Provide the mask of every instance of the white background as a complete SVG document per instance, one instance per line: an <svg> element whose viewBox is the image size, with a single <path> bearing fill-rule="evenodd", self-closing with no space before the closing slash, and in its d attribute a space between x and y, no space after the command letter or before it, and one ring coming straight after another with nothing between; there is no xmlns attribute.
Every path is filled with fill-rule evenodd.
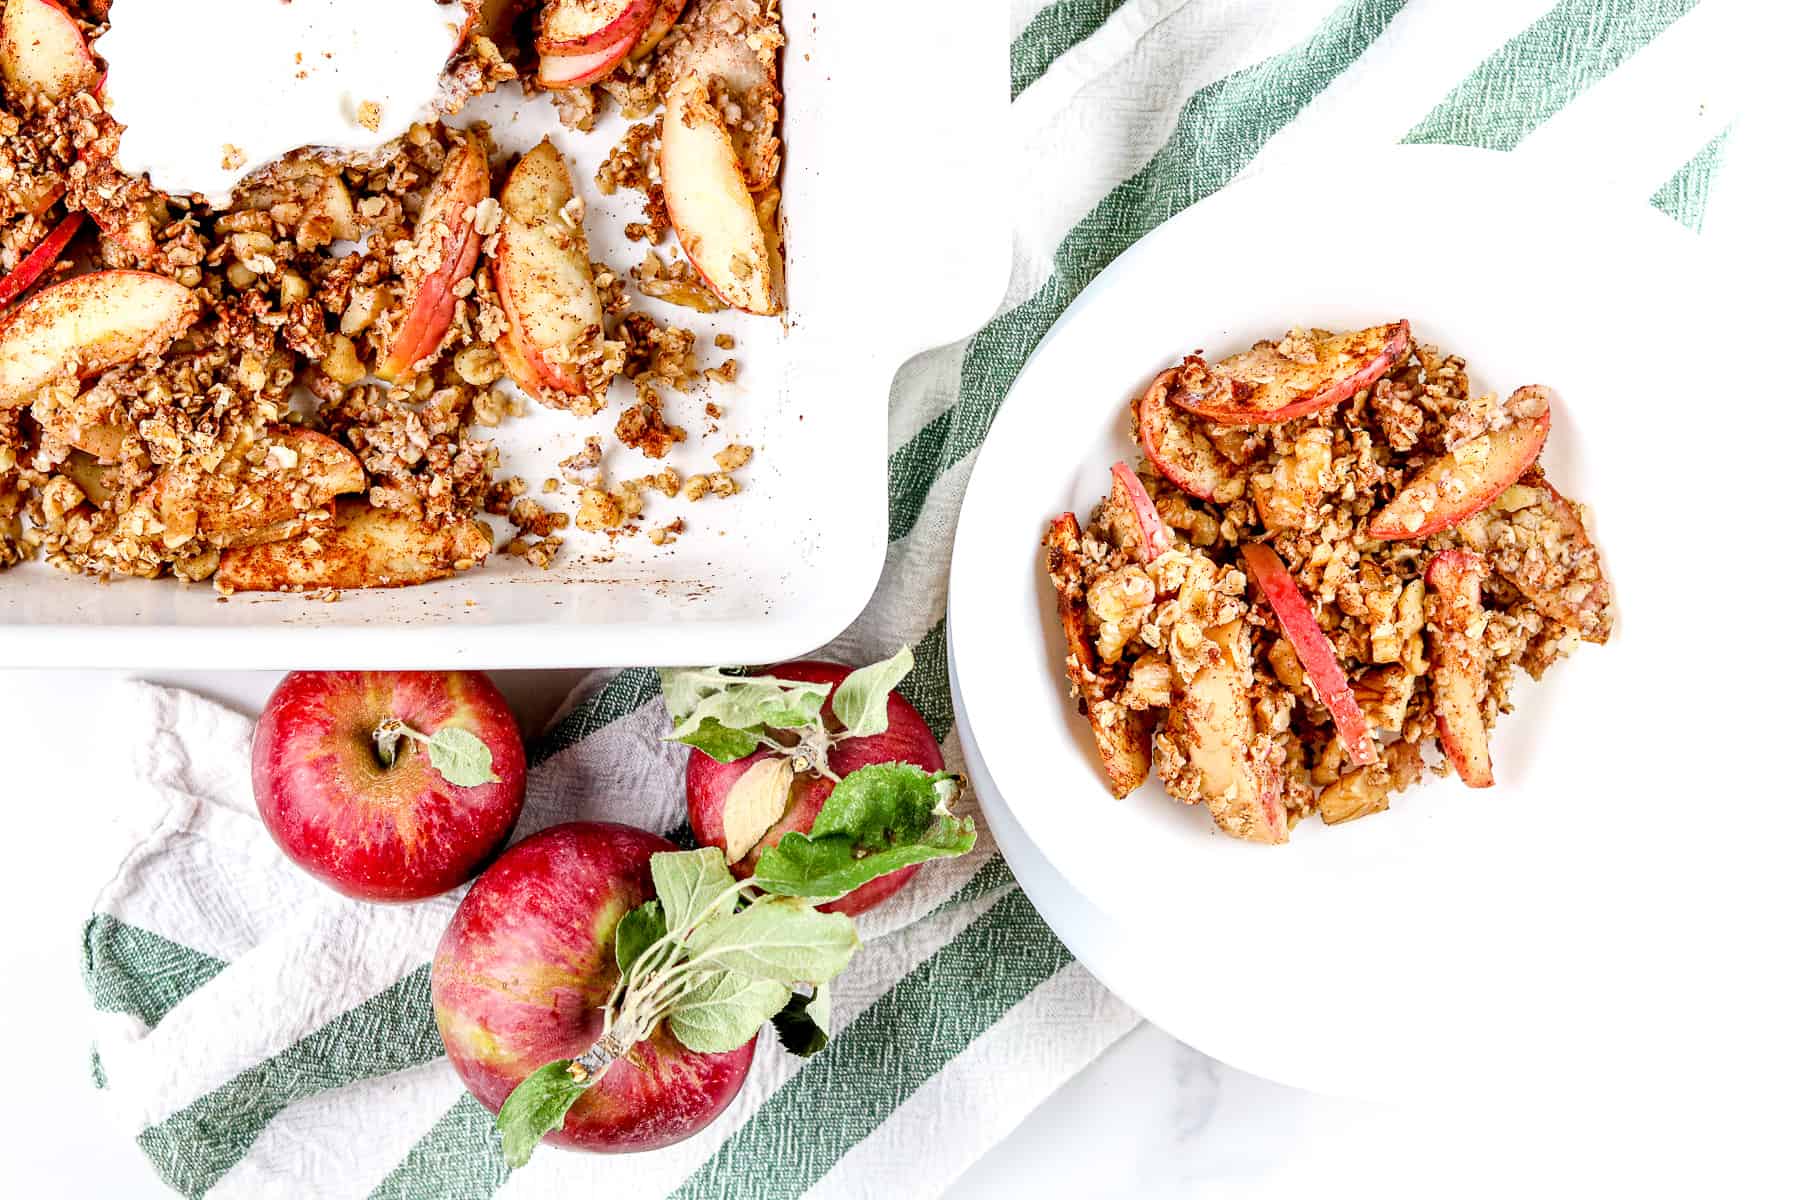
<svg viewBox="0 0 1800 1200"><path fill-rule="evenodd" d="M1530 1179L1549 1195L1639 1173L1585 1151L1578 1129L1563 1138L1523 1143L1485 1132L1453 1110L1395 1111L1308 1095L1244 1076L1144 1026L1071 1082L959 1183L955 1195L1138 1196L1210 1195L1483 1194ZM0 1097L0 1191L19 1196L109 1197L166 1194L127 1135L106 1125L88 1075L90 1005L79 975L79 935L97 888L92 862L117 860L109 844L108 795L94 786L96 760L132 733L105 727L105 697L120 674L0 672L0 804L7 836L0 886L5 942L0 1028L6 1030L5 1081ZM1746 116L1733 138L1714 195L1706 239L1769 318L1738 351L1794 344L1793 280L1797 266L1792 152L1800 130L1791 111ZM1792 1080L1761 1075L1758 1064L1745 1064L1743 1092L1731 1095L1670 1095L1671 1106L1792 1112ZM569 672L519 672L498 677L528 730L537 726L577 676ZM265 674L160 675L252 712L278 677ZM1758 1193L1796 1195L1794 1178L1770 1145L1770 1165L1753 1189ZM1786 352L1772 370L1768 403L1798 403ZM1772 776L1773 801L1793 802L1791 775L1784 767ZM1753 652L1793 658L1794 639L1778 630L1771 644ZM1705 1164L1708 1145L1679 1148L1693 1164ZM1786 613L1785 590L1769 598L1768 611ZM1671 1151L1660 1145L1642 1147L1648 1157ZM1792 958L1792 943L1770 951Z"/></svg>

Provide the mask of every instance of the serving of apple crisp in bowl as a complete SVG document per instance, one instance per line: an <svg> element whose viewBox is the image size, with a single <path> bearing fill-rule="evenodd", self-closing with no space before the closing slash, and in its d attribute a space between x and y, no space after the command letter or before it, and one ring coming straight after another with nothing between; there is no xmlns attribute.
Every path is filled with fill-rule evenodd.
<svg viewBox="0 0 1800 1200"><path fill-rule="evenodd" d="M1154 770L1175 800L1207 808L1221 831L1252 842L1285 843L1292 825L1316 812L1330 825L1378 812L1426 773L1431 750L1471 788L1494 784L1488 733L1509 705L1514 670L1538 677L1581 642L1605 643L1612 627L1612 596L1583 508L1555 489L1538 464L1556 407L1550 388L1527 384L1505 396L1473 390L1464 360L1415 340L1405 320L1346 334L1300 328L1213 363L1197 352L1159 373L1130 409L1143 461L1113 466L1111 491L1083 526L1072 512L1054 519L1043 539L1068 649L1066 669L1114 795L1128 795Z"/></svg>

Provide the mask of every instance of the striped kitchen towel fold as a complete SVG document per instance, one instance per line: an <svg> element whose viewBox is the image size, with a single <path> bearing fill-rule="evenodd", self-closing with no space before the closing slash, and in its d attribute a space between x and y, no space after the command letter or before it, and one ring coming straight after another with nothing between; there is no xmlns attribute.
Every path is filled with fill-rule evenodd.
<svg viewBox="0 0 1800 1200"><path fill-rule="evenodd" d="M455 900L375 909L335 899L283 862L257 821L247 782L249 720L189 694L136 685L125 700L142 749L123 815L142 835L102 891L84 933L83 962L97 1013L93 1074L107 1101L172 1188L188 1196L547 1197L599 1186L618 1196L888 1197L935 1194L1137 1020L1075 964L1024 898L987 841L968 859L931 864L907 893L861 920L867 949L834 989L834 1042L813 1060L763 1053L740 1100L700 1137L653 1155L600 1159L549 1149L509 1176L488 1116L466 1096L443 1056L430 1010L427 963ZM890 551L870 608L824 655L863 663L915 642L920 666L902 687L958 762L948 690L943 613L952 532L973 457L1020 366L1077 293L1138 236L1247 171L1329 147L1446 141L1537 156L1544 168L1606 176L1697 228L1736 107L1737 6L1715 0L1015 0L1009 157L1019 188L1014 274L1001 315L965 341L916 358L898 375L890 402ZM534 746L526 831L565 819L602 816L683 835L681 759L659 740L665 719L651 671L595 677Z"/></svg>

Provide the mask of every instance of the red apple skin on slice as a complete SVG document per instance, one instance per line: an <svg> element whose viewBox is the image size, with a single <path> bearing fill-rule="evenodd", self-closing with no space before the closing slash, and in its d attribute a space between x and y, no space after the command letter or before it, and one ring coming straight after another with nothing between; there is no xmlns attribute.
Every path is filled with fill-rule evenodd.
<svg viewBox="0 0 1800 1200"><path fill-rule="evenodd" d="M496 281L508 320L515 366L522 364L528 377L515 380L542 401L547 393L584 394L587 386L565 357L580 339L602 324L603 316L584 231L565 222L563 214L575 192L561 153L546 139L520 160L502 191L500 201L506 215L496 252Z"/></svg>
<svg viewBox="0 0 1800 1200"><path fill-rule="evenodd" d="M1431 673L1439 739L1445 754L1465 784L1473 788L1488 788L1494 783L1486 729L1480 712L1489 657L1480 633L1484 621L1480 586L1488 570L1482 557L1459 549L1436 554L1427 566L1426 579L1431 595L1428 614L1431 631Z"/></svg>
<svg viewBox="0 0 1800 1200"><path fill-rule="evenodd" d="M776 274L770 244L724 119L708 99L707 76L686 75L670 91L663 120L660 161L665 200L671 224L689 260L707 284L726 304L754 314L770 315L777 311Z"/></svg>
<svg viewBox="0 0 1800 1200"><path fill-rule="evenodd" d="M55 102L95 86L101 78L80 28L63 8L49 0L6 0L0 14L0 74L13 92L36 92Z"/></svg>
<svg viewBox="0 0 1800 1200"><path fill-rule="evenodd" d="M15 269L0 280L0 310L27 290L53 266L85 221L85 212L76 212L66 215L18 265Z"/></svg>
<svg viewBox="0 0 1800 1200"><path fill-rule="evenodd" d="M1114 482L1113 503L1120 512L1130 514L1136 535L1134 553L1139 562L1148 564L1173 548L1167 530L1140 478L1128 464L1122 461L1114 464L1111 471Z"/></svg>
<svg viewBox="0 0 1800 1200"><path fill-rule="evenodd" d="M488 198L490 183L486 154L468 139L455 144L428 194L414 229L414 238L437 236L436 269L409 279L402 300L404 315L376 375L389 383L410 375L417 364L436 353L452 321L457 303L456 286L472 274L479 255L482 240L475 227L475 207Z"/></svg>
<svg viewBox="0 0 1800 1200"><path fill-rule="evenodd" d="M200 303L192 291L163 276L137 271L111 270L78 276L45 288L14 307L0 325L0 408L26 404L42 386L69 375L85 379L151 351L160 350L191 325L200 313Z"/></svg>
<svg viewBox="0 0 1800 1200"><path fill-rule="evenodd" d="M546 0L539 16L538 48L541 54L571 55L588 52L610 45L622 38L634 44L656 14L657 0Z"/></svg>
<svg viewBox="0 0 1800 1200"><path fill-rule="evenodd" d="M649 22L628 55L630 61L636 62L653 52L680 18L687 5L688 0L657 0L656 7Z"/></svg>
<svg viewBox="0 0 1800 1200"><path fill-rule="evenodd" d="M1382 540L1422 539L1455 526L1489 506L1537 461L1551 428L1551 414L1546 400L1538 414L1479 436L1425 465L1368 524L1369 535ZM1543 389L1522 388L1515 392L1509 406L1529 392L1537 393L1536 399L1543 400Z"/></svg>
<svg viewBox="0 0 1800 1200"><path fill-rule="evenodd" d="M1410 324L1404 320L1351 333L1332 335L1315 342L1315 362L1307 363L1281 356L1276 343L1260 342L1251 350L1209 366L1197 352L1179 367L1177 383L1170 391L1170 401L1178 407L1223 424L1277 424L1339 404L1377 382L1409 353L1411 344Z"/></svg>
<svg viewBox="0 0 1800 1200"><path fill-rule="evenodd" d="M1052 522L1043 541L1047 549L1047 568L1057 594L1060 621L1069 652L1065 660L1066 671L1081 700L1083 710L1092 727L1109 787L1116 798L1123 798L1140 785L1149 774L1153 717L1149 712L1128 709L1111 698L1123 684L1101 665L1086 629L1086 605L1082 582L1079 523L1073 513L1065 513Z"/></svg>
<svg viewBox="0 0 1800 1200"><path fill-rule="evenodd" d="M1136 404L1136 436L1145 454L1164 476L1187 494L1203 500L1218 500L1236 471L1231 463L1216 449L1188 414L1174 408L1169 402L1169 392L1175 381L1176 371L1172 369L1160 373Z"/></svg>
<svg viewBox="0 0 1800 1200"><path fill-rule="evenodd" d="M1242 547L1242 562L1276 617L1280 629L1291 646L1316 694L1329 712L1351 762L1358 767L1373 764L1380 757L1357 699L1331 644L1318 625L1303 594L1276 552L1266 545L1253 542Z"/></svg>

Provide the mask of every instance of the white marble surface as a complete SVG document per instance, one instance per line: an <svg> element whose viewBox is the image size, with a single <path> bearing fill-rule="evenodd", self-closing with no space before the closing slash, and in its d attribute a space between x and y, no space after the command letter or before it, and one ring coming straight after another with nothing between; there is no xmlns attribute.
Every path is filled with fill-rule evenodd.
<svg viewBox="0 0 1800 1200"><path fill-rule="evenodd" d="M1769 1029L1767 1057L1701 1073L1672 1062L1668 1095L1618 1098L1619 1104L1571 1104L1548 1078L1541 1097L1492 1107L1428 1096L1408 1109L1389 1109L1312 1095L1251 1077L1205 1057L1145 1024L1065 1086L961 1180L951 1193L959 1200L996 1196L1226 1196L1614 1194L1800 1195L1791 1155L1782 1152L1792 1127L1791 1027ZM81 766L110 745L99 705L116 674L0 672L0 745L6 752L0 803L6 837L0 891L5 944L0 1024L7 1032L6 1086L0 1089L0 1192L21 1196L109 1197L165 1194L134 1146L105 1124L88 1079L88 1003L79 974L78 931L95 893L91 876L71 867L84 854L104 854L106 797L84 787ZM1707 241L1739 266L1743 286L1767 295L1768 330L1792 330L1792 279L1800 265L1792 216L1794 115L1790 107L1755 114L1740 126L1714 204ZM542 720L577 673L535 672L499 676L527 728ZM277 677L269 674L151 674L254 711ZM1793 403L1791 383L1772 402Z"/></svg>

